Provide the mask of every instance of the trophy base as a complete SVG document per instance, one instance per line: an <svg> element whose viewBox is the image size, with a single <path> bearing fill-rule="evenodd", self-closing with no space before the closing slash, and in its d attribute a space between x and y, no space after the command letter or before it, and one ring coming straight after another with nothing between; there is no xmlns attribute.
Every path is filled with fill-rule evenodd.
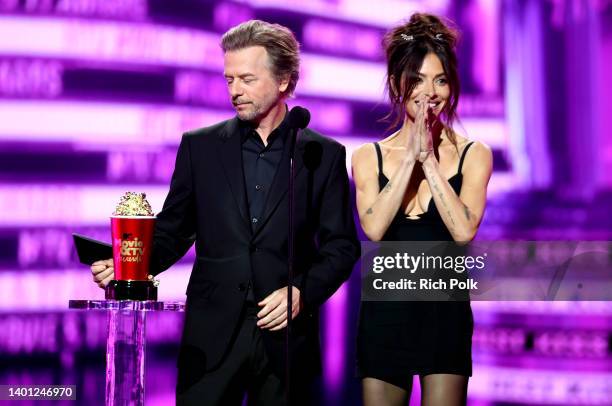
<svg viewBox="0 0 612 406"><path fill-rule="evenodd" d="M105 293L105 299L110 300L137 300L141 301L148 300L157 300L157 288L152 281L130 280L113 280L106 286Z"/></svg>

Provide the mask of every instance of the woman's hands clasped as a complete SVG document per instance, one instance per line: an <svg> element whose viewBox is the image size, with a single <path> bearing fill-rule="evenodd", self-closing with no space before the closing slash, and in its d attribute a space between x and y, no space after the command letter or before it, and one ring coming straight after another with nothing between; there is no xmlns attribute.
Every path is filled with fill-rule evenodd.
<svg viewBox="0 0 612 406"><path fill-rule="evenodd" d="M410 127L407 139L407 150L408 158L423 163L433 151L433 143L431 127L435 117L429 106L429 97L423 96L418 99L417 109L414 121ZM404 129L406 129L408 120L404 121Z"/></svg>

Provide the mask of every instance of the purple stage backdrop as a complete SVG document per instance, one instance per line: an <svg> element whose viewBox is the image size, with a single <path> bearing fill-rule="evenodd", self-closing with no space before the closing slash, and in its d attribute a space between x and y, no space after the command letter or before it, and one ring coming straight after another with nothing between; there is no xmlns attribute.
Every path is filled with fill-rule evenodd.
<svg viewBox="0 0 612 406"><path fill-rule="evenodd" d="M463 32L458 52L462 90L458 131L488 144L494 152L494 167L486 215L477 238L483 240L610 240L612 235L612 130L612 0L308 0L302 4L279 0L0 0L0 311L0 384L77 385L77 404L102 405L104 396L105 315L67 311L68 299L103 298L103 293L93 282L88 268L79 264L72 246L72 231L110 241L109 216L125 190L146 192L156 213L162 208L181 134L233 116L222 71L221 34L235 24L255 17L291 27L302 46L302 70L293 105L300 104L312 112L311 127L342 142L350 154L358 145L385 137L386 123L379 121L389 109L384 94L385 67L380 44L384 31L416 11L429 11L450 17ZM479 302L474 304L474 374L469 387L469 405L612 405L612 302ZM361 286L357 271L324 307L322 325L324 373L321 383L320 404L360 405L360 384L354 377L354 341ZM175 363L182 322L180 314L156 314L149 317L146 405L169 405L174 403ZM194 256L192 252L161 276L160 299L182 300ZM417 383L411 405L419 404Z"/></svg>

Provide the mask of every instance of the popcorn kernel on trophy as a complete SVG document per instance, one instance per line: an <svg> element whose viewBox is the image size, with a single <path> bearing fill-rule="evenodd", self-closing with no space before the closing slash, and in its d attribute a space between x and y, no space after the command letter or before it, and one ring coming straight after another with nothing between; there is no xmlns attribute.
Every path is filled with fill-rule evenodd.
<svg viewBox="0 0 612 406"><path fill-rule="evenodd" d="M113 258L115 278L107 286L105 292L106 299L123 300L157 300L157 288L149 277L149 270L150 258L153 242L153 236L155 217L144 193L127 192L122 197L115 211L111 217L111 223Z"/></svg>

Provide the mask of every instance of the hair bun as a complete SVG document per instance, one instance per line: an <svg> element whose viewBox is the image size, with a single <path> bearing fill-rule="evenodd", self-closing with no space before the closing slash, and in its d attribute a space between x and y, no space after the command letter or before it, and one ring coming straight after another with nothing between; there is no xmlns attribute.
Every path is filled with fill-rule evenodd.
<svg viewBox="0 0 612 406"><path fill-rule="evenodd" d="M404 25L402 31L406 35L411 35L414 37L422 37L424 36L439 42L446 42L451 48L455 48L458 40L458 32L449 20L443 20L439 17L431 14L423 13L415 13L410 18L407 24Z"/></svg>

